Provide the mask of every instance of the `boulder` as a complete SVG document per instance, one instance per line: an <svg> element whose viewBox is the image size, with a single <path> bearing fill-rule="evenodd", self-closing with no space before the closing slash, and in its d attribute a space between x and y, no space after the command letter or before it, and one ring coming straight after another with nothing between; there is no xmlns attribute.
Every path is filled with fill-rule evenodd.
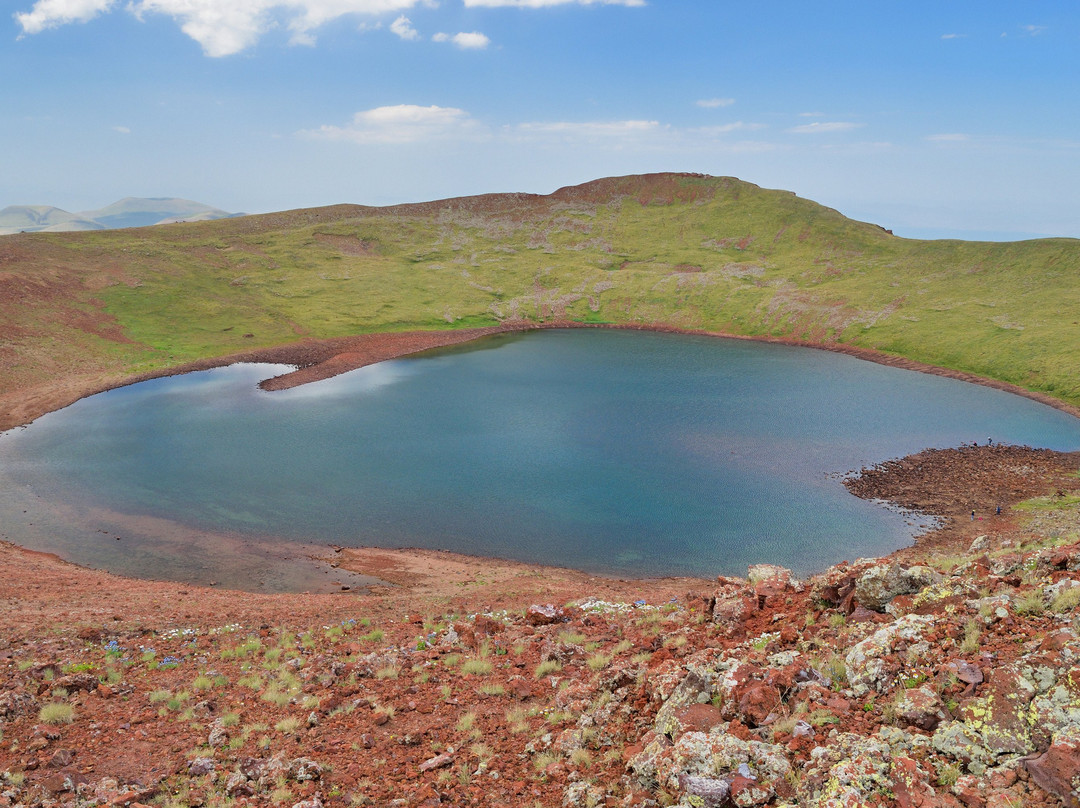
<svg viewBox="0 0 1080 808"><path fill-rule="evenodd" d="M946 717L941 700L937 693L927 685L915 688L901 691L895 704L895 714L897 719L905 725L928 731L934 730Z"/></svg>
<svg viewBox="0 0 1080 808"><path fill-rule="evenodd" d="M214 773L216 770L216 763L212 757L195 757L188 765L188 774L193 777L200 777L205 775Z"/></svg>
<svg viewBox="0 0 1080 808"><path fill-rule="evenodd" d="M675 735L680 735L684 732L691 731L709 732L716 727L721 727L726 723L719 708L710 703L694 703L674 711L674 717L678 727Z"/></svg>
<svg viewBox="0 0 1080 808"><path fill-rule="evenodd" d="M863 606L877 612L883 612L890 601L897 596L916 593L943 580L943 576L928 567L918 566L905 568L897 564L873 566L862 573L856 581L854 591L855 600Z"/></svg>
<svg viewBox="0 0 1080 808"><path fill-rule="evenodd" d="M1044 790L1056 796L1069 808L1080 808L1080 738L1080 730L1072 728L1066 732L1058 735L1044 753L1033 759L1025 760L1025 766L1031 778Z"/></svg>
<svg viewBox="0 0 1080 808"><path fill-rule="evenodd" d="M730 636L740 627L745 617L756 610L756 603L752 603L746 598L739 594L724 596L718 594L715 601L712 614L713 622L725 633Z"/></svg>
<svg viewBox="0 0 1080 808"><path fill-rule="evenodd" d="M683 678L666 699L657 713L653 726L656 732L673 738L685 731L685 726L680 716L689 707L704 707L710 700L712 695L712 685L710 680L694 672L690 672Z"/></svg>
<svg viewBox="0 0 1080 808"><path fill-rule="evenodd" d="M757 792L767 795L766 802L774 796L776 784L784 782L791 767L782 747L754 740L744 740L716 730L710 733L688 732L679 737L670 749L656 757L657 780L661 787L671 790L680 789L680 780L686 776L714 779L729 779L733 782L740 777L753 780ZM744 804L760 804L755 801Z"/></svg>
<svg viewBox="0 0 1080 808"><path fill-rule="evenodd" d="M750 728L765 725L770 717L774 717L781 704L781 695L778 687L762 682L755 682L741 692L738 702L738 715Z"/></svg>
<svg viewBox="0 0 1080 808"><path fill-rule="evenodd" d="M530 625L537 626L553 624L562 621L565 616L564 610L550 604L538 605L534 604L529 606L526 612L525 619Z"/></svg>
<svg viewBox="0 0 1080 808"><path fill-rule="evenodd" d="M794 589L792 573L789 569L769 564L757 564L748 567L748 580L754 588L754 592L759 600L759 605L763 605L768 598L779 596Z"/></svg>
<svg viewBox="0 0 1080 808"><path fill-rule="evenodd" d="M906 615L879 629L870 636L853 646L845 658L846 671L850 685L857 695L864 695L872 689L882 692L890 685L896 672L895 667L886 661L886 657L893 655L896 646L902 643L909 648L921 641L926 633L932 630L936 621L934 616Z"/></svg>
<svg viewBox="0 0 1080 808"><path fill-rule="evenodd" d="M980 697L966 700L959 708L959 720L939 725L932 738L932 745L938 751L968 763L975 762L992 766L999 758L1022 756L1034 751L1031 729L1032 712L1029 706L1036 692L1035 687L1010 665L992 671L980 689Z"/></svg>
<svg viewBox="0 0 1080 808"><path fill-rule="evenodd" d="M699 805L703 808L720 808L726 804L731 793L731 781L727 779L720 779L684 774L679 779L679 785L685 795L697 798L692 804Z"/></svg>
<svg viewBox="0 0 1080 808"><path fill-rule="evenodd" d="M829 739L826 744L813 749L807 762L803 767L797 795L797 804L809 806L849 806L855 808L873 803L875 797L891 787L893 780L891 773L891 752L888 745L879 740L852 733L842 732Z"/></svg>

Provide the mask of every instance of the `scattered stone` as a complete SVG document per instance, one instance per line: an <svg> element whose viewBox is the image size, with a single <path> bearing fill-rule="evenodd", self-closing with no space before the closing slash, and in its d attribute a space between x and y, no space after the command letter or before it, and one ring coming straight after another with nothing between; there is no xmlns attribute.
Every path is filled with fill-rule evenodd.
<svg viewBox="0 0 1080 808"><path fill-rule="evenodd" d="M48 766L55 769L61 769L71 765L74 761L76 754L75 750L69 749L58 749L52 756L49 761Z"/></svg>
<svg viewBox="0 0 1080 808"><path fill-rule="evenodd" d="M684 774L679 777L679 785L685 795L698 798L701 808L721 808L728 799L731 793L731 780L719 779Z"/></svg>
<svg viewBox="0 0 1080 808"><path fill-rule="evenodd" d="M534 605L529 606L526 612L525 618L530 625L537 626L547 625L562 621L566 615L563 610L550 604L542 605Z"/></svg>
<svg viewBox="0 0 1080 808"><path fill-rule="evenodd" d="M188 765L187 773L193 777L200 777L205 775L214 773L216 770L216 763L213 758L207 757L196 757Z"/></svg>
<svg viewBox="0 0 1080 808"><path fill-rule="evenodd" d="M419 772L426 772L450 766L453 761L453 754L446 752L426 760L419 765Z"/></svg>

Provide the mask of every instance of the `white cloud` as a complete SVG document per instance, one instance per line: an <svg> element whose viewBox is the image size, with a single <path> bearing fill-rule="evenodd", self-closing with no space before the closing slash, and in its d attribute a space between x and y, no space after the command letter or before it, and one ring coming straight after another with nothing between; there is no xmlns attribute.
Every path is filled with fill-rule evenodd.
<svg viewBox="0 0 1080 808"><path fill-rule="evenodd" d="M436 42L451 42L461 49L485 49L490 43L490 39L485 35L479 32L462 32L452 35L442 32L432 35L432 40Z"/></svg>
<svg viewBox="0 0 1080 808"><path fill-rule="evenodd" d="M490 39L482 33L473 31L475 32L461 32L454 35L451 39L457 47L464 49L485 49L490 43Z"/></svg>
<svg viewBox="0 0 1080 808"><path fill-rule="evenodd" d="M131 132L130 128L125 126L118 125L112 127L113 130L121 134L130 134Z"/></svg>
<svg viewBox="0 0 1080 808"><path fill-rule="evenodd" d="M518 133L528 136L556 136L564 140L583 139L621 139L629 137L634 138L659 132L668 128L657 121L639 120L627 120L625 121L599 122L535 122L521 124L514 128Z"/></svg>
<svg viewBox="0 0 1080 808"><path fill-rule="evenodd" d="M393 21L390 26L390 30L402 39L409 41L420 39L420 34L413 26L410 19L403 14Z"/></svg>
<svg viewBox="0 0 1080 808"><path fill-rule="evenodd" d="M756 131L767 128L765 124L737 121L731 123L713 126L704 127L700 127L689 130L692 133L707 137L713 137L739 131Z"/></svg>
<svg viewBox="0 0 1080 808"><path fill-rule="evenodd" d="M570 4L589 5L618 5L632 7L640 7L646 5L645 0L464 0L464 6L469 7L502 7L539 8Z"/></svg>
<svg viewBox="0 0 1080 808"><path fill-rule="evenodd" d="M170 16L179 23L183 32L199 43L206 55L216 57L232 55L252 46L270 28L283 24L291 33L293 44L314 44L314 30L324 24L345 15L377 15L403 11L419 4L431 5L427 0L131 0L125 7L139 18L148 13ZM116 0L37 0L30 12L14 15L26 34L74 22L84 22L116 6Z"/></svg>
<svg viewBox="0 0 1080 808"><path fill-rule="evenodd" d="M703 108L718 108L730 106L735 103L735 99L729 98L714 98L710 99L704 99L696 101L696 105Z"/></svg>
<svg viewBox="0 0 1080 808"><path fill-rule="evenodd" d="M22 28L24 34L35 34L47 29L75 22L85 23L101 13L108 11L116 0L38 0L29 12L16 13L14 17Z"/></svg>
<svg viewBox="0 0 1080 808"><path fill-rule="evenodd" d="M1046 31L1048 27L1044 25L1026 25L1021 28L1028 36L1037 36Z"/></svg>
<svg viewBox="0 0 1080 808"><path fill-rule="evenodd" d="M941 39L946 40L956 39L961 38L966 38L967 34L949 33L941 35Z"/></svg>
<svg viewBox="0 0 1080 808"><path fill-rule="evenodd" d="M356 113L350 123L344 127L332 126L323 126L316 130L304 130L300 135L322 139L348 141L361 145L384 144L403 144L458 137L476 137L484 135L484 129L463 110L449 107L408 105L401 105L379 107Z"/></svg>
<svg viewBox="0 0 1080 808"><path fill-rule="evenodd" d="M970 140L970 135L959 133L942 133L928 136L924 139L931 142L965 142Z"/></svg>
<svg viewBox="0 0 1080 808"><path fill-rule="evenodd" d="M788 132L800 134L806 134L829 133L847 131L864 126L860 123L848 122L813 122L806 124L798 125L787 130Z"/></svg>

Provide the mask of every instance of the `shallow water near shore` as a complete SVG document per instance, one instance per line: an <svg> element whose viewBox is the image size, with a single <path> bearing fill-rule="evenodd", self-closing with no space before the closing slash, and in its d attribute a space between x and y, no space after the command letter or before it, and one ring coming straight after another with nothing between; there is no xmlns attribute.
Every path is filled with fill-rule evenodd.
<svg viewBox="0 0 1080 808"><path fill-rule="evenodd" d="M208 565L205 547L184 545L185 530L233 537L254 546L283 540L317 545L427 547L631 576L744 574L748 563L774 562L807 574L846 558L882 555L908 544L923 522L849 495L840 477L861 467L926 449L988 440L1066 450L1080 449L1080 419L1018 396L941 377L901 370L819 350L708 337L626 331L554 330L500 336L378 364L289 391L259 391L257 381L288 370L285 366L243 365L155 380L93 396L0 437L1 533L12 541L125 574L197 581L243 581L251 572L251 558L230 572L231 551L219 550ZM126 523L120 547L86 532L115 530ZM167 538L149 524L182 525Z"/></svg>

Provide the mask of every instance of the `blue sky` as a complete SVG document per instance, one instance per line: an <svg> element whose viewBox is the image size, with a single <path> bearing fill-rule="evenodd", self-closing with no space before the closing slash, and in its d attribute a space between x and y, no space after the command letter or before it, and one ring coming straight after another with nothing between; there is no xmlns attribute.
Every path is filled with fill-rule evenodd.
<svg viewBox="0 0 1080 808"><path fill-rule="evenodd" d="M377 205L487 192L542 192L604 176L670 170L733 176L767 187L783 188L910 237L1080 236L1080 4L1073 0L793 1L785 0L219 0L6 0L0 35L0 204L51 204L72 211L98 208L125 196L180 196L234 211L257 212L348 202Z"/></svg>

